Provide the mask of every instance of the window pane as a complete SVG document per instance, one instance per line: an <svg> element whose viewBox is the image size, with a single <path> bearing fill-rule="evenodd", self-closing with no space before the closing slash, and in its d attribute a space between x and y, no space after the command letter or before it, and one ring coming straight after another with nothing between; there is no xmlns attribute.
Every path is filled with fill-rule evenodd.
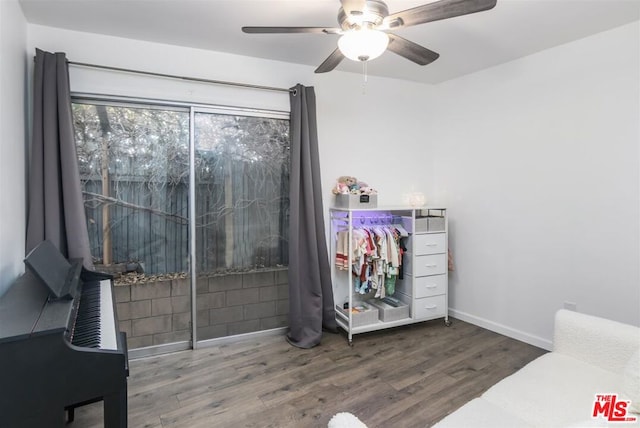
<svg viewBox="0 0 640 428"><path fill-rule="evenodd" d="M289 120L206 113L197 113L195 117L196 169L196 193L197 259L199 272L222 272L281 266L288 264L288 251L289 133Z"/></svg>
<svg viewBox="0 0 640 428"><path fill-rule="evenodd" d="M128 263L139 263L146 274L159 274L188 271L188 222L189 116L187 112L146 108L81 104L75 103L73 107L79 167L85 202L92 255L97 263L111 264Z"/></svg>

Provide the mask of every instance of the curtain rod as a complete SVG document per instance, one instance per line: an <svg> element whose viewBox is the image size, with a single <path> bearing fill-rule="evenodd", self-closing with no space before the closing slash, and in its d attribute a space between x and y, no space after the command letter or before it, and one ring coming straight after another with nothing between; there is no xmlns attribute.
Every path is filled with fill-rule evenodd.
<svg viewBox="0 0 640 428"><path fill-rule="evenodd" d="M241 83L191 77L153 72L130 69L108 66L85 63L68 61L68 64L76 66L101 69L129 73L148 75L151 76L190 81L204 83L232 86L248 88L271 91L284 92L296 94L296 90L274 87Z"/></svg>

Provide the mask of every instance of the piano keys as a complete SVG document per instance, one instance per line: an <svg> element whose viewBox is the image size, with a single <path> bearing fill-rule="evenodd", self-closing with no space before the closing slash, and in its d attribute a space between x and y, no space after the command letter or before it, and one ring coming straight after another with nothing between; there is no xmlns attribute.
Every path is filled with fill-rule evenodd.
<svg viewBox="0 0 640 428"><path fill-rule="evenodd" d="M63 298L56 298L39 277L29 270L19 278L0 299L0 426L13 428L60 427L65 426L65 408L72 414L74 407L101 399L104 403L104 428L127 428L127 389L128 361L125 335L119 331L112 281L107 275L80 269L81 274L65 290Z"/></svg>
<svg viewBox="0 0 640 428"><path fill-rule="evenodd" d="M74 346L117 350L117 336L118 330L115 323L116 317L114 313L112 302L114 301L112 294L111 280L85 282L82 295L80 299L80 303L75 325L70 333L71 341Z"/></svg>

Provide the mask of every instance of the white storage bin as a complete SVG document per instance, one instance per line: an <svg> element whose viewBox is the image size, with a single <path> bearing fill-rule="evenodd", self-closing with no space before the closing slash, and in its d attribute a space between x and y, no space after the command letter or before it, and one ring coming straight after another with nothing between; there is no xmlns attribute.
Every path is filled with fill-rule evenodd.
<svg viewBox="0 0 640 428"><path fill-rule="evenodd" d="M446 218L442 217L430 216L432 217L426 217L427 223L427 231L432 232L437 231L435 232L440 231L444 232L445 230L445 219Z"/></svg>
<svg viewBox="0 0 640 428"><path fill-rule="evenodd" d="M351 194L340 194L335 196L335 201L334 206L337 208L356 209L377 208L377 195L371 195L361 194L357 195Z"/></svg>
<svg viewBox="0 0 640 428"><path fill-rule="evenodd" d="M402 216L402 224L405 229L410 233L423 233L428 232L428 217L416 217L414 222L412 217Z"/></svg>
<svg viewBox="0 0 640 428"><path fill-rule="evenodd" d="M380 300L372 299L367 302L372 306L378 308L379 312L379 319L384 322L396 321L402 319L409 318L409 305L402 303L397 307L388 304Z"/></svg>
<svg viewBox="0 0 640 428"><path fill-rule="evenodd" d="M352 313L352 327L358 327L373 324L379 322L379 312L378 308L367 304L367 308L365 311L357 312ZM340 307L339 305L336 305L335 308L338 313L342 315L346 323L348 323L349 311ZM356 304L355 306L362 305L360 304Z"/></svg>

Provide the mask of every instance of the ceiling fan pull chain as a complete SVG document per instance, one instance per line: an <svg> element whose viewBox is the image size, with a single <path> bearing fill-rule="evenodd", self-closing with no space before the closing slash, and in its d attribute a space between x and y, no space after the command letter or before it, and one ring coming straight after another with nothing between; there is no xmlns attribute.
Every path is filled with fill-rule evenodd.
<svg viewBox="0 0 640 428"><path fill-rule="evenodd" d="M364 95L366 94L367 76L367 62L369 61L362 61L363 67L363 77L362 94Z"/></svg>

